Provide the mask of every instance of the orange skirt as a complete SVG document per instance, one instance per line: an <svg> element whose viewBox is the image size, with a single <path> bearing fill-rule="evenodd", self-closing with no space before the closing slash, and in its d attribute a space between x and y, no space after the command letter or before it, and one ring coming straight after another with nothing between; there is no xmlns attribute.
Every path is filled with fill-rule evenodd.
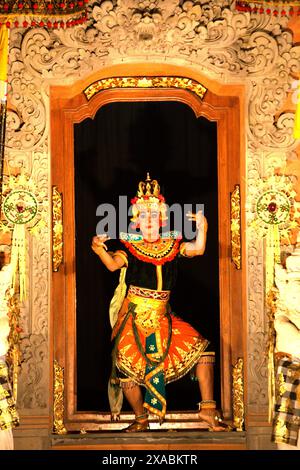
<svg viewBox="0 0 300 470"><path fill-rule="evenodd" d="M175 381L182 377L191 370L203 354L209 343L205 338L204 338L189 324L173 314L169 314L172 324L172 333L170 345L168 353L163 363L164 371L165 384ZM140 342L140 346L145 352L146 338L149 333L141 324L136 317L129 315L125 324L123 324L125 318L128 312L129 304L132 300L127 297L124 301L118 317L117 322L113 330L112 338L117 337L122 324L122 331L119 333L116 360L116 366L124 375L140 385L145 385L146 360L141 353L135 339L133 324L134 321ZM155 360L163 355L167 348L169 331L169 322L168 317L160 312L159 321L159 327L152 331L155 335L157 351L154 355L148 354L149 359Z"/></svg>

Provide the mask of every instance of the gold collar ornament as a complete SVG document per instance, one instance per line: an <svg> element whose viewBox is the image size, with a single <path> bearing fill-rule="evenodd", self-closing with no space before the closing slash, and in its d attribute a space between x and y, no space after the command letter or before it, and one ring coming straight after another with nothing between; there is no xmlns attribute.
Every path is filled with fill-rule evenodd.
<svg viewBox="0 0 300 470"><path fill-rule="evenodd" d="M45 219L46 219L47 194L37 188L31 177L25 174L20 174L16 176L10 176L4 179L4 183L2 199L2 216L5 219L0 221L0 230L4 232L12 232L11 264L12 266L12 288L15 290L17 283L17 274L19 274L19 283L20 301L25 300L26 296L26 228L30 234L38 235L46 225Z"/></svg>
<svg viewBox="0 0 300 470"><path fill-rule="evenodd" d="M141 235L134 235L121 232L120 237L121 241L135 257L142 261L151 263L157 266L165 264L165 263L173 260L179 252L179 247L182 237L180 233L176 231L170 231L162 234L157 242L146 242Z"/></svg>

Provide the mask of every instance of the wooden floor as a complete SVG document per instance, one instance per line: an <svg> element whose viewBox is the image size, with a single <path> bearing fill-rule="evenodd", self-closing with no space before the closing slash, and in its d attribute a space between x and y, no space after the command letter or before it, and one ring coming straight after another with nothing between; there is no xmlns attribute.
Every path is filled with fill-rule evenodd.
<svg viewBox="0 0 300 470"><path fill-rule="evenodd" d="M52 435L51 440L51 448L54 450L246 450L246 433L233 431L231 432L209 432L196 430L172 431L158 431L154 430L140 433L125 433L116 431L110 432L91 432L84 434L76 433L61 435Z"/></svg>

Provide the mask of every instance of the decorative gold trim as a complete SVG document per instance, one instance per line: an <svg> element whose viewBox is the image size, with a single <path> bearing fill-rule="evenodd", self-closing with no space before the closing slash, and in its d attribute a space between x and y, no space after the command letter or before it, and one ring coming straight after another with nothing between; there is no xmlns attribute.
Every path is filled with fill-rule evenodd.
<svg viewBox="0 0 300 470"><path fill-rule="evenodd" d="M54 405L53 414L54 418L53 427L53 432L56 434L66 434L67 431L64 425L64 369L60 366L56 360L54 360Z"/></svg>
<svg viewBox="0 0 300 470"><path fill-rule="evenodd" d="M243 431L244 427L244 391L243 368L243 359L239 357L233 369L232 375L233 383L233 424L237 431Z"/></svg>
<svg viewBox="0 0 300 470"><path fill-rule="evenodd" d="M234 190L231 194L231 258L237 269L241 269L241 219L240 196L240 187L237 183Z"/></svg>
<svg viewBox="0 0 300 470"><path fill-rule="evenodd" d="M53 243L52 257L53 271L57 272L61 263L63 262L63 205L62 194L58 191L57 186L53 186L52 191L52 245Z"/></svg>
<svg viewBox="0 0 300 470"><path fill-rule="evenodd" d="M158 291L162 291L163 284L162 271L162 267L161 265L157 265L156 267L157 283L157 289Z"/></svg>
<svg viewBox="0 0 300 470"><path fill-rule="evenodd" d="M177 88L184 89L196 94L202 100L207 90L203 85L196 81L188 78L169 76L142 77L136 76L134 77L116 77L97 80L97 81L89 85L84 91L85 95L88 101L95 95L104 90L119 88Z"/></svg>

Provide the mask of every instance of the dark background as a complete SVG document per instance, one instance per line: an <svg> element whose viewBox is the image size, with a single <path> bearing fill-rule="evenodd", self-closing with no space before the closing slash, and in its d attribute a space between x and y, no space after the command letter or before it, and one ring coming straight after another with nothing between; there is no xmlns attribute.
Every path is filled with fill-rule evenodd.
<svg viewBox="0 0 300 470"><path fill-rule="evenodd" d="M145 178L147 170L152 178L157 179L168 204L179 203L204 204L204 211L208 221L208 235L206 251L203 256L192 259L180 258L177 286L171 297L171 308L183 319L191 324L204 336L211 341L216 352L217 360L215 371L215 399L220 400L219 338L218 212L217 169L217 133L216 124L201 117L197 119L190 107L178 102L133 102L127 103L112 103L101 108L93 119L88 119L75 126L75 185L76 215L76 280L77 316L77 411L109 411L107 388L111 365L111 331L108 312L109 304L118 281L119 273L109 273L90 248L92 238L96 233L96 226L100 219L96 215L96 207L102 203L112 203L118 208L118 195L128 195L128 203L136 193L138 182ZM195 410L199 400L198 383L190 380L190 373L184 378L167 386L167 410ZM109 241L109 248L114 249L115 241ZM122 410L129 409L126 402Z"/></svg>

